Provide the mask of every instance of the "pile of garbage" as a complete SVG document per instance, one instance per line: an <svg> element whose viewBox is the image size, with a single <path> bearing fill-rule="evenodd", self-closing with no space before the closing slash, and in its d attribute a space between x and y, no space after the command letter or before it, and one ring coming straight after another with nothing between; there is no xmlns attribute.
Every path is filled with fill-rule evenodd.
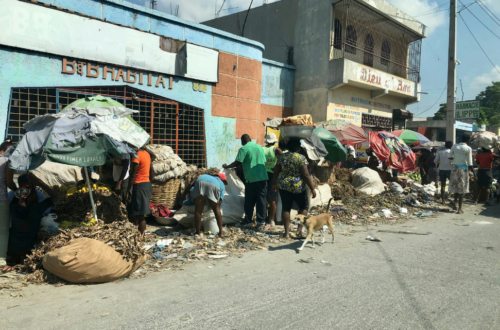
<svg viewBox="0 0 500 330"><path fill-rule="evenodd" d="M196 165L188 165L175 153L171 147L164 145L153 144L145 147L157 157L153 162L153 166L155 173L154 181L162 183L166 182L171 179L176 178L182 178L187 174L197 169Z"/></svg>
<svg viewBox="0 0 500 330"><path fill-rule="evenodd" d="M128 261L135 261L145 255L145 238L140 233L135 226L128 221L119 221L108 224L100 221L94 226L88 227L84 226L75 228L70 230L61 230L56 233L52 233L45 231L39 231L37 243L31 255L26 258L22 270L28 274L25 278L25 284L37 284L48 283L53 284L65 282L43 269L42 263L45 256L49 253L68 245L73 240L83 238L87 238L99 241L111 247L120 254Z"/></svg>
<svg viewBox="0 0 500 330"><path fill-rule="evenodd" d="M143 277L152 272L181 268L184 264L196 261L223 259L233 256L242 257L245 253L255 250L267 250L269 246L275 246L287 242L283 237L284 230L282 226L276 227L271 227L267 226L263 231L256 231L255 228L223 227L224 235L223 239L210 232L206 232L196 237L188 230L180 232L173 229L162 228L154 231L154 227L148 227L146 234L146 249L148 257L144 265L131 276L138 277Z"/></svg>

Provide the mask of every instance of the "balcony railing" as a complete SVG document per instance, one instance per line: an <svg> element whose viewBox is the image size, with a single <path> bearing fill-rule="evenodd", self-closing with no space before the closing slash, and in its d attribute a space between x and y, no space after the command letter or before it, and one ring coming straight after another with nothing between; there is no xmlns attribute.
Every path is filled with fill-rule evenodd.
<svg viewBox="0 0 500 330"><path fill-rule="evenodd" d="M334 4L330 59L340 59L344 58L418 83L420 82L420 68L422 40L420 36L355 0L343 0Z"/></svg>

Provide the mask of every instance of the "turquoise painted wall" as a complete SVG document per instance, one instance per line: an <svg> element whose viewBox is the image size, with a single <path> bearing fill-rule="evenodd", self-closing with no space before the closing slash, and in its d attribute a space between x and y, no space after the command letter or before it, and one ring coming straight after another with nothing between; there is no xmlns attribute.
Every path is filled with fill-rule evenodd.
<svg viewBox="0 0 500 330"><path fill-rule="evenodd" d="M62 87L126 85L199 108L204 110L207 157L207 166L219 167L224 163L234 158L239 147L239 142L235 141L236 127L235 119L216 117L211 117L211 88L209 84L206 93L193 90L193 81L174 77L173 90L168 90L168 77L164 76L166 80L166 88L154 86L159 74L153 73L153 86L123 83L122 81L112 81L109 74L106 80L102 78L102 65L101 69L101 76L97 78L89 78L84 75L62 73L62 57L24 51L0 46L0 136L4 137L6 128L11 88L26 87Z"/></svg>
<svg viewBox="0 0 500 330"><path fill-rule="evenodd" d="M293 108L294 83L295 71L295 67L272 61L264 59L262 66L262 86L261 103L264 104Z"/></svg>

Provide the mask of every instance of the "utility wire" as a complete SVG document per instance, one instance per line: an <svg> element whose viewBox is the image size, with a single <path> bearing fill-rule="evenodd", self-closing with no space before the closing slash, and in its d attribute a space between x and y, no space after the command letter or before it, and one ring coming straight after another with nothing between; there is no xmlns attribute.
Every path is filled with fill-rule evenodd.
<svg viewBox="0 0 500 330"><path fill-rule="evenodd" d="M500 25L497 21L497 20L500 21L500 20L481 0L476 0L476 1L481 9L486 12L492 19L496 24ZM484 9L485 7L491 14L491 15L487 13L486 10ZM493 17L491 16L492 15L493 15ZM496 21L495 19L496 17ZM484 8L483 7L484 5Z"/></svg>
<svg viewBox="0 0 500 330"><path fill-rule="evenodd" d="M422 12L412 17L416 17L424 14L428 14L429 12L433 12L435 10L439 8L447 5L448 3L446 0L445 3L442 4L429 10Z"/></svg>
<svg viewBox="0 0 500 330"><path fill-rule="evenodd" d="M425 110L414 116L417 117L422 114L430 110L439 102L441 98L444 93L444 92L447 88L447 82L445 86L442 91L442 92L434 104Z"/></svg>
<svg viewBox="0 0 500 330"><path fill-rule="evenodd" d="M492 61L488 55L478 41L475 36L472 32L471 30L464 19L463 18L461 14L459 14L460 17L467 28L478 45L490 62L497 72L500 74L500 70L497 67Z"/></svg>
<svg viewBox="0 0 500 330"><path fill-rule="evenodd" d="M496 34L481 21L477 16L472 13L473 12L469 10L471 9L465 8L463 8L468 10L466 11L469 11L471 15L475 17L480 23L494 35L499 39L500 39L500 37ZM460 2L463 6L463 3L461 1Z"/></svg>
<svg viewBox="0 0 500 330"><path fill-rule="evenodd" d="M436 56L439 61L441 61L439 57L439 56L431 46L429 42L428 43L426 39L424 39L424 40L429 47Z"/></svg>

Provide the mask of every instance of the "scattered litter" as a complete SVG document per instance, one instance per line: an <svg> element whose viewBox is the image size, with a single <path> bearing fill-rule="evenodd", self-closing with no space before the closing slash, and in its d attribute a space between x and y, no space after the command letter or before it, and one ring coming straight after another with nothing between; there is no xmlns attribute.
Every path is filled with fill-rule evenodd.
<svg viewBox="0 0 500 330"><path fill-rule="evenodd" d="M225 246L227 244L223 241L219 241L218 240L217 245L221 246Z"/></svg>
<svg viewBox="0 0 500 330"><path fill-rule="evenodd" d="M172 253L174 254L171 254L165 257L167 259L172 259L177 257L178 256L177 253Z"/></svg>
<svg viewBox="0 0 500 330"><path fill-rule="evenodd" d="M408 213L408 209L403 207L401 207L400 209L399 207L399 212L402 214L406 214Z"/></svg>
<svg viewBox="0 0 500 330"><path fill-rule="evenodd" d="M229 257L226 255L210 255L209 257L213 259L219 259Z"/></svg>
<svg viewBox="0 0 500 330"><path fill-rule="evenodd" d="M429 217L433 215L433 213L431 210L430 212L426 213L428 212L415 212L414 215L418 217Z"/></svg>
<svg viewBox="0 0 500 330"><path fill-rule="evenodd" d="M192 246L194 245L190 243L186 243L182 246L187 249L188 248L194 247Z"/></svg>
<svg viewBox="0 0 500 330"><path fill-rule="evenodd" d="M406 234L423 235L429 235L433 233L429 232L423 233L419 232L403 231L402 231L382 230L377 231L379 232L388 233L402 234Z"/></svg>
<svg viewBox="0 0 500 330"><path fill-rule="evenodd" d="M355 220L359 217L357 215L353 215L352 218L352 220Z"/></svg>
<svg viewBox="0 0 500 330"><path fill-rule="evenodd" d="M156 243L157 246L161 245L165 246L169 246L172 243L173 239L161 239L163 240L158 240Z"/></svg>
<svg viewBox="0 0 500 330"><path fill-rule="evenodd" d="M382 242L382 240L379 240L381 239L375 237L367 236L366 240L367 240L375 242Z"/></svg>

